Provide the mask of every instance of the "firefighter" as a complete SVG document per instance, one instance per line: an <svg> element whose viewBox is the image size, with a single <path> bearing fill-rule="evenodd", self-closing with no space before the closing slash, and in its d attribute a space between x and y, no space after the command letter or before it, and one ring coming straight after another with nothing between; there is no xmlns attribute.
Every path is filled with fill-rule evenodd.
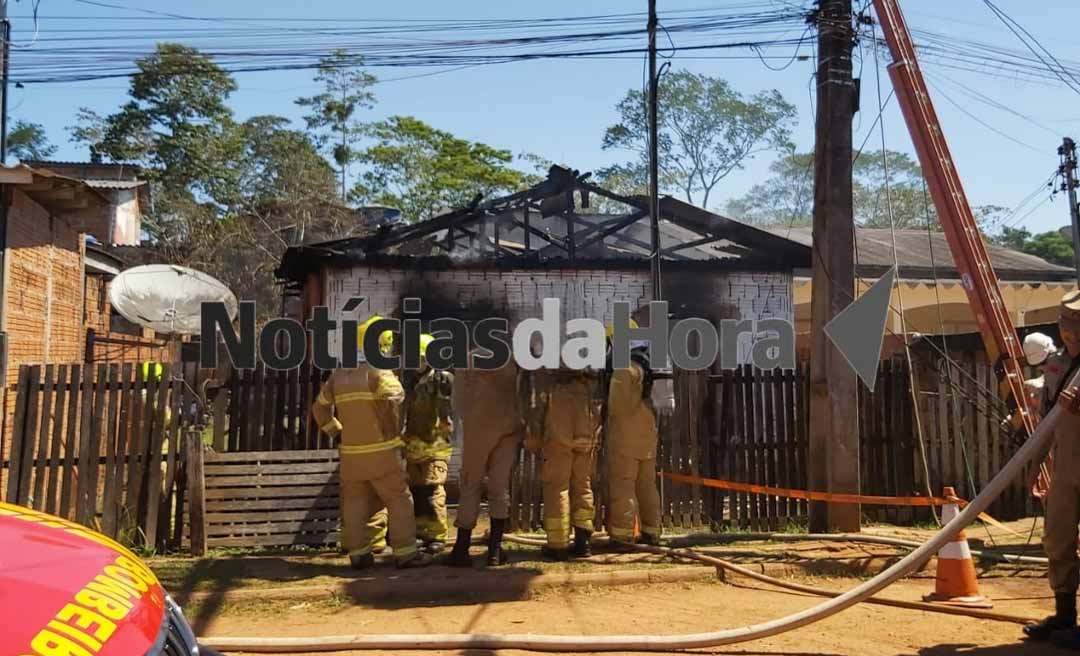
<svg viewBox="0 0 1080 656"><path fill-rule="evenodd" d="M372 554L381 554L387 546L386 540L388 516L385 506L373 515L368 524L368 529L372 537L369 542ZM394 341L393 333L387 329L380 334L378 342L381 353L388 356L392 354Z"/></svg>
<svg viewBox="0 0 1080 656"><path fill-rule="evenodd" d="M339 437L340 471L342 491L342 540L354 568L361 569L374 564L372 547L375 540L373 518L384 506L388 511L389 540L398 567L405 568L427 565L430 559L418 552L412 498L402 464L400 448L404 445L398 435L398 407L405 397L399 382L392 372L377 369L362 361L355 369L335 369L322 387L312 407L312 413L321 430L334 437ZM362 344L367 327L380 317L374 316L360 327L358 341Z"/></svg>
<svg viewBox="0 0 1080 656"><path fill-rule="evenodd" d="M1050 490L1048 494L1043 544L1049 560L1049 583L1055 595L1055 614L1041 622L1024 626L1024 633L1031 639L1037 641L1051 640L1055 645L1080 651L1080 633L1077 629L1076 593L1080 582L1080 564L1077 553L1078 529L1080 522L1080 415L1062 412L1054 432L1054 456ZM1059 326L1063 347L1048 358L1045 369L1046 408L1051 407L1080 364L1080 292L1074 290L1063 297L1059 313Z"/></svg>
<svg viewBox="0 0 1080 656"><path fill-rule="evenodd" d="M608 387L604 438L609 489L609 535L617 545L634 543L635 517L640 516L641 542L658 545L662 534L661 503L657 486L656 450L658 437L655 412L651 403L652 372L646 351L647 342L631 342L631 367L613 370L609 356ZM615 329L609 324L607 332L609 343ZM636 323L631 320L631 328L637 328Z"/></svg>
<svg viewBox="0 0 1080 656"><path fill-rule="evenodd" d="M1024 381L1023 386L1025 394L1028 398L1028 408L1034 403L1036 413L1040 416L1044 415L1048 408L1047 403L1046 378L1045 373L1047 361L1057 350L1052 338L1042 333L1035 332L1026 336L1023 342L1023 349L1027 363L1038 371L1039 375ZM1022 415L1018 412L1014 412L1006 417L1001 423L1001 427L1018 435L1024 428Z"/></svg>
<svg viewBox="0 0 1080 656"><path fill-rule="evenodd" d="M600 430L600 403L597 398L600 385L598 372L561 368L554 370L542 369L534 372L537 388L538 414L543 419L539 434L530 437L530 446L535 449L537 440L542 458L541 472L543 507L543 523L546 535L546 545L541 550L545 558L562 561L571 555L585 557L591 555L589 540L594 529L593 523L595 509L591 485ZM571 526L573 530L573 543L569 542Z"/></svg>
<svg viewBox="0 0 1080 656"><path fill-rule="evenodd" d="M444 549L448 534L445 486L452 452L453 425L451 417L453 376L450 372L436 370L428 366L426 356L427 346L435 339L430 335L425 334L420 337L421 366L418 378L406 401L404 438L409 486L413 494L417 531L417 535L429 553L439 553Z"/></svg>
<svg viewBox="0 0 1080 656"><path fill-rule="evenodd" d="M1046 413L1046 399L1045 372L1047 361L1057 350L1052 338L1042 333L1030 333L1024 340L1023 348L1028 364L1036 369L1040 375L1024 381L1025 391L1031 399L1035 401L1040 416Z"/></svg>
<svg viewBox="0 0 1080 656"><path fill-rule="evenodd" d="M487 493L491 521L486 561L487 566L502 565L506 562L501 543L509 513L511 472L524 431L518 382L519 374L517 365L512 361L495 371L472 368L457 371L454 379L453 408L463 425L461 489L455 524L458 530L455 544L447 563L453 566L471 566L469 551L472 531L477 524L483 481L487 477ZM477 349L470 355L474 357L485 352Z"/></svg>

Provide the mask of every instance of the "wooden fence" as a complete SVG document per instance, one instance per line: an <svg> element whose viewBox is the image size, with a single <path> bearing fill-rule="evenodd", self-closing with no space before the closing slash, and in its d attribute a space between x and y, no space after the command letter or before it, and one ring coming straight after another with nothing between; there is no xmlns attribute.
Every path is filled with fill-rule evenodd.
<svg viewBox="0 0 1080 656"><path fill-rule="evenodd" d="M215 419L213 430L213 446L219 452L296 450L301 449L325 449L331 446L330 438L319 431L310 414L310 409L323 381L329 376L329 371L321 370L308 363L299 368L285 371L268 369L261 362L256 369L235 370L214 401Z"/></svg>
<svg viewBox="0 0 1080 656"><path fill-rule="evenodd" d="M138 367L131 364L67 365L22 365L15 390L15 409L11 429L11 452L5 455L7 501L50 512L94 528L125 543L159 549L178 546L182 523L178 519L183 505L184 471L180 450L180 435L186 424L184 411L191 406L192 392L178 366L165 364L161 381L143 381Z"/></svg>
<svg viewBox="0 0 1080 656"><path fill-rule="evenodd" d="M902 357L881 364L874 394L859 389L860 462L862 494L885 496L923 496L940 494L945 486L953 486L962 498L973 498L1018 448L998 423L1004 416L1003 404L993 396L993 369L981 354L955 353L951 370L941 358L922 359L915 372L919 413L915 414L908 369ZM678 372L675 378L676 411L662 427L658 466L664 471L799 490L808 490L809 366L805 363L790 371L762 371L746 367L717 374ZM783 497L721 490L662 480L666 526L775 530L788 523L806 523L807 502ZM992 506L989 512L1005 520L1029 515L1036 510L1027 485L1030 468ZM890 506L863 506L863 514L872 521L903 523L932 520L930 510Z"/></svg>
<svg viewBox="0 0 1080 656"><path fill-rule="evenodd" d="M280 527L314 521L330 524L337 506L316 497L286 504L278 510L295 514L305 502L324 512L309 521L258 515L289 495L265 497L300 483L288 476L319 477L317 485L334 485L331 461L321 455L335 445L315 427L308 410L327 372L310 367L284 372L261 369L235 373L214 395L213 452L205 454L208 470L203 487L186 487L187 458L180 444L200 374L167 366L161 383L142 380L135 365L71 365L22 366L17 387L11 451L1 455L6 473L5 499L82 522L129 543L162 549L180 548L186 494L198 494L209 517L204 538L210 546L265 544L265 535L292 545ZM883 362L874 394L859 392L862 487L864 494L894 496L937 494L949 484L963 497L972 498L1017 448L998 426L1002 404L991 396L993 370L979 354L953 353L955 367L946 367L943 359L921 357L915 373L919 414L914 413L908 370L902 358ZM720 373L675 372L675 411L660 413L659 470L802 490L807 489L809 368L804 364L792 371L759 371L748 367ZM806 502L779 497L719 490L661 480L665 527L772 529L807 520ZM536 530L542 525L540 466L537 456L521 451L513 474L511 524L517 530ZM1035 511L1024 480L1019 477L990 511L1004 520ZM931 517L926 509L863 506L869 519L902 523ZM594 488L599 525L606 519L605 453L599 451ZM296 451L312 453L301 463L319 470L287 473L291 461L279 460ZM326 544L335 531L297 527L298 534Z"/></svg>

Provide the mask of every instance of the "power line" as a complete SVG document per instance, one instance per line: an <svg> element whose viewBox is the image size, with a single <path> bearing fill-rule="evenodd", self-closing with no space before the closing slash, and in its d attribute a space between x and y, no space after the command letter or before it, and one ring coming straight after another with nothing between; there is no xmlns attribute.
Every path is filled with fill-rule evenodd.
<svg viewBox="0 0 1080 656"><path fill-rule="evenodd" d="M951 104L958 110L969 118L998 135L1020 146L1028 149L1037 153L1043 153L1044 150L1022 141L1003 131L996 128L969 111L956 101L937 85L932 82L928 82L945 100Z"/></svg>
<svg viewBox="0 0 1080 656"><path fill-rule="evenodd" d="M1032 35L1021 25L1002 11L990 0L983 0L984 3L1007 28L1050 70L1067 86L1080 95L1080 89L1074 86L1059 71L1064 72L1075 84L1078 80ZM1020 32L1028 37L1051 59L1057 64L1058 68L1051 66L1034 47L1032 47Z"/></svg>

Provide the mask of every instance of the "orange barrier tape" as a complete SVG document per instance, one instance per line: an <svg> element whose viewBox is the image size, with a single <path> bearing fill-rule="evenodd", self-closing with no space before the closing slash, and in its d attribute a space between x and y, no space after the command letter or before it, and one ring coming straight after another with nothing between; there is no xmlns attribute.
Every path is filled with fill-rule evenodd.
<svg viewBox="0 0 1080 656"><path fill-rule="evenodd" d="M961 500L951 500L940 497L896 497L820 492L782 488L714 479L661 471L662 475L676 482L734 491L775 496L813 501L853 504L901 506L943 506L949 503L957 503L962 506L967 504Z"/></svg>
<svg viewBox="0 0 1080 656"><path fill-rule="evenodd" d="M949 503L955 503L962 508L969 503L965 500L957 498L929 497L896 497L818 492L774 487L729 481L668 472L659 472L664 476L676 482L734 491L814 501L854 504L900 506L943 506ZM980 520L1008 533L1021 537L1028 537L1009 528L985 512L979 515Z"/></svg>

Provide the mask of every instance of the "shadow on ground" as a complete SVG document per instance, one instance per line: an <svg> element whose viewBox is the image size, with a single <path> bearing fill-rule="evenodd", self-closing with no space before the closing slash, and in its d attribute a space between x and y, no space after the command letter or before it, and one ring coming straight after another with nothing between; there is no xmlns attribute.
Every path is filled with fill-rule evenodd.
<svg viewBox="0 0 1080 656"><path fill-rule="evenodd" d="M922 648L917 652L917 656L1049 656L1072 654L1077 652L1058 649L1046 643L1037 643L1022 641L1018 641L1013 644L986 647L967 644L946 644ZM897 656L916 656L915 654L905 654Z"/></svg>
<svg viewBox="0 0 1080 656"><path fill-rule="evenodd" d="M381 557L374 567L360 571L350 568L347 559L328 552L304 556L288 555L228 556L218 555L190 561L171 561L154 564L153 568L164 586L183 607L190 609L189 619L197 634L204 631L213 617L228 603L251 603L278 587L284 594L301 587L327 591L326 598L336 597L351 604L388 609L436 605L443 606L519 601L531 597L531 582L544 571L531 554L510 553L510 565L491 569L481 567L482 558L474 557L474 568L450 568L439 563L440 557L430 567L407 570L396 570L390 557Z"/></svg>

